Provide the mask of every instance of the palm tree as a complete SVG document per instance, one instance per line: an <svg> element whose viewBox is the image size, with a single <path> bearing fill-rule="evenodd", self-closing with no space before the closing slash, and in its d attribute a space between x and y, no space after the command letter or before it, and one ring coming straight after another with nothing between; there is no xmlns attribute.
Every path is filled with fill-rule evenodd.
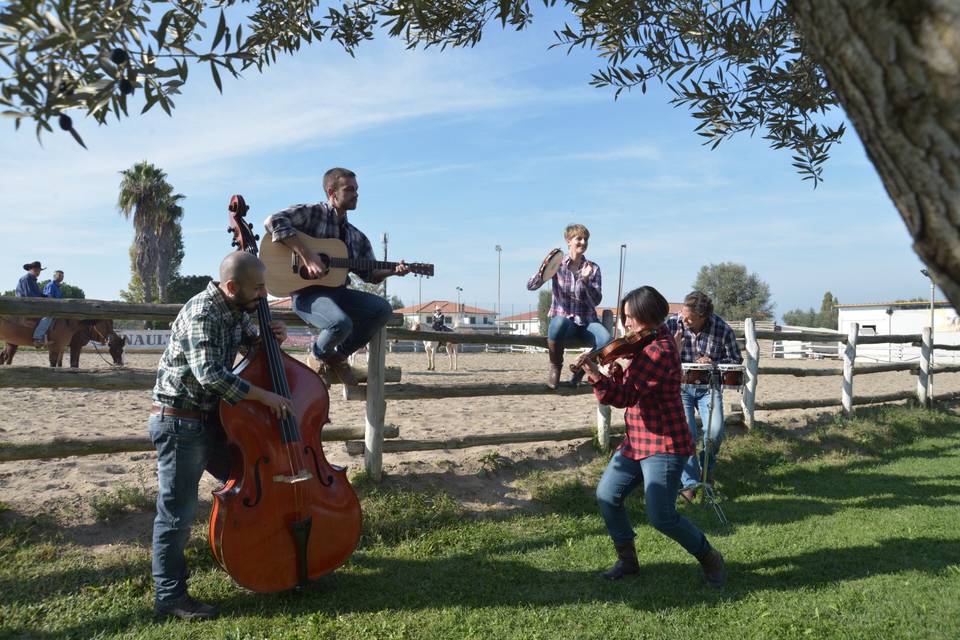
<svg viewBox="0 0 960 640"><path fill-rule="evenodd" d="M157 280L159 302L168 302L167 290L171 278L175 273L182 259L182 232L179 222L183 215L183 208L178 204L186 197L182 194L169 194L162 205L158 219L157 231L158 249Z"/></svg>
<svg viewBox="0 0 960 640"><path fill-rule="evenodd" d="M134 242L136 254L135 259L135 267L143 286L144 302L149 303L154 302L153 285L156 277L159 258L158 234L161 218L165 213L173 189L166 181L166 173L144 160L121 172L122 177L118 202L118 208L126 220L133 216L135 235Z"/></svg>

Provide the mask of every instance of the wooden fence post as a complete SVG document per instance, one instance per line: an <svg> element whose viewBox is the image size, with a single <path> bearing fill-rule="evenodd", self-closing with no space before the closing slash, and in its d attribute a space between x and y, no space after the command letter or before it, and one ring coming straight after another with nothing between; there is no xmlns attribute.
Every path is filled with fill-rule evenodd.
<svg viewBox="0 0 960 640"><path fill-rule="evenodd" d="M853 414L853 376L856 353L856 349L859 327L859 323L851 323L849 330L847 343L844 352L843 378L842 387L842 406L844 414L851 418Z"/></svg>
<svg viewBox="0 0 960 640"><path fill-rule="evenodd" d="M929 407L932 402L932 398L929 392L930 374L930 365L932 350L932 331L931 327L926 327L922 329L920 368L917 385L917 396L919 404L925 407Z"/></svg>
<svg viewBox="0 0 960 640"><path fill-rule="evenodd" d="M384 327L371 338L368 347L368 365L366 398L365 435L365 448L364 461L366 473L375 482L380 482L382 475L383 433L386 404L384 395L386 329Z"/></svg>
<svg viewBox="0 0 960 640"><path fill-rule="evenodd" d="M597 426L596 435L600 450L605 453L609 451L610 447L611 415L611 407L607 405L603 405L598 402L597 407Z"/></svg>
<svg viewBox="0 0 960 640"><path fill-rule="evenodd" d="M751 429L754 424L754 416L760 352L753 318L748 318L744 320L745 343L747 354L745 362L746 378L741 404L744 416L744 424L747 429Z"/></svg>

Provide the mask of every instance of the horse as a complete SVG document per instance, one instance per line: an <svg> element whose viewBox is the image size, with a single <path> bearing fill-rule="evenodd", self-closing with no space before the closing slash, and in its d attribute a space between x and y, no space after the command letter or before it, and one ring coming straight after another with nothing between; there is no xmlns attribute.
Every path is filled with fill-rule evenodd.
<svg viewBox="0 0 960 640"><path fill-rule="evenodd" d="M63 353L69 344L70 352L70 367L78 368L81 350L91 339L106 343L114 365L123 365L123 348L127 341L114 331L113 320L83 320L56 318L47 332L49 362L51 367L62 367ZM33 346L33 330L39 320L10 316L0 316L0 338L7 343L0 355L0 365L11 364L19 346Z"/></svg>
<svg viewBox="0 0 960 640"><path fill-rule="evenodd" d="M423 344L428 357L428 370L432 371L436 370L435 361L435 354L440 345L445 345L448 354L450 366L450 370L458 370L457 358L458 352L458 347L457 343L424 340ZM413 325L413 331L421 331L421 323L418 322Z"/></svg>

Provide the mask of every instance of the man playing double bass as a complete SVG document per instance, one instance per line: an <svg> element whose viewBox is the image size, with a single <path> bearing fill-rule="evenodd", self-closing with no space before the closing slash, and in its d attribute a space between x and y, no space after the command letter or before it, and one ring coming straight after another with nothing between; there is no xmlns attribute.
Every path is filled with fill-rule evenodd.
<svg viewBox="0 0 960 640"><path fill-rule="evenodd" d="M229 475L229 461L218 416L219 400L234 404L242 400L251 400L269 407L278 418L293 412L292 401L266 389L249 384L231 371L238 352L257 343L260 334L248 315L266 295L263 263L254 255L244 252L233 252L223 259L219 271L219 278L185 304L172 325L172 335L159 363L148 430L158 452L158 493L153 531L152 569L155 585L155 611L158 616L186 619L209 619L218 616L216 607L195 600L187 592L187 569L184 552L197 507L199 481L205 469L223 482ZM287 336L283 322L274 320L269 327L281 343Z"/></svg>

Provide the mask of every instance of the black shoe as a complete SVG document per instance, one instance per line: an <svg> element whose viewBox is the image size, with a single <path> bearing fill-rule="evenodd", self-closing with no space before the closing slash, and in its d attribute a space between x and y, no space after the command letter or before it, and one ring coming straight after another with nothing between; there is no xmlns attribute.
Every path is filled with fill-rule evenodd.
<svg viewBox="0 0 960 640"><path fill-rule="evenodd" d="M572 376L569 382L570 386L575 388L579 386L585 374L584 369L578 369Z"/></svg>
<svg viewBox="0 0 960 640"><path fill-rule="evenodd" d="M631 539L630 541L623 543L614 543L618 558L615 564L608 570L600 573L600 576L608 580L618 580L626 576L630 576L639 574L639 566L634 543Z"/></svg>
<svg viewBox="0 0 960 640"><path fill-rule="evenodd" d="M207 620L217 618L219 614L218 609L214 606L197 601L185 593L182 597L170 602L155 604L155 612L157 616L163 618L168 617L172 617L184 620Z"/></svg>
<svg viewBox="0 0 960 640"><path fill-rule="evenodd" d="M720 588L724 586L727 576L724 559L720 552L709 546L706 550L696 557L700 564L703 571L705 583L710 588Z"/></svg>

